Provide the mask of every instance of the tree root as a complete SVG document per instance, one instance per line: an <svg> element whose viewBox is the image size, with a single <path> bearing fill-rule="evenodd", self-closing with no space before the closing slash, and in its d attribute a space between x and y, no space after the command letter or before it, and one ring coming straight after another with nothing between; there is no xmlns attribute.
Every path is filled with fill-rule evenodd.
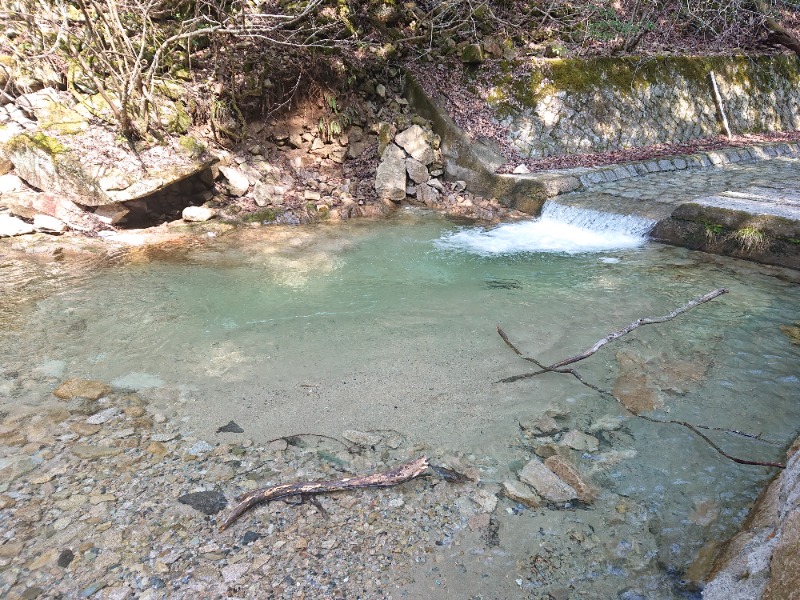
<svg viewBox="0 0 800 600"><path fill-rule="evenodd" d="M716 298L729 291L724 288L719 288L685 304L664 316L640 318L622 329L605 336L584 352L557 362L547 366L534 358L524 356L498 324L497 331L504 342L517 356L536 365L539 370L502 379L495 383L507 383L534 377L549 372L571 375L584 385L615 400L631 415L653 423L672 424L686 428L699 437L722 456L739 464L785 468L785 464L767 461L758 461L739 458L729 454L707 436L700 429L721 431L764 442L771 443L760 436L736 430L692 424L684 421L669 419L659 419L640 414L627 407L614 394L587 381L573 368L563 368L568 365L581 361L591 356L604 346L643 325L666 322L693 308Z"/></svg>

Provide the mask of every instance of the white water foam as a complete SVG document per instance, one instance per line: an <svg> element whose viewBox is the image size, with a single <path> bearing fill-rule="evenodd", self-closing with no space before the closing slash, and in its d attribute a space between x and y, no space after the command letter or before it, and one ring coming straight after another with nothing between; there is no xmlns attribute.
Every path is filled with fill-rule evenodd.
<svg viewBox="0 0 800 600"><path fill-rule="evenodd" d="M534 220L506 224L490 229L480 227L468 228L444 235L434 243L441 249L465 251L481 255L528 253L538 252L571 254L601 252L639 247L647 241L647 235L656 221L633 215L621 215L547 202L540 217Z"/></svg>

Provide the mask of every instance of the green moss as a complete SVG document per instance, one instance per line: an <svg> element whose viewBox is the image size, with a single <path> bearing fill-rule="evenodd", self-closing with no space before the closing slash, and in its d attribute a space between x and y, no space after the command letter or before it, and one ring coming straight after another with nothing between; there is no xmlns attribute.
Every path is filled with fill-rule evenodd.
<svg viewBox="0 0 800 600"><path fill-rule="evenodd" d="M174 111L169 117L167 125L167 131L178 134L186 134L188 131L192 123L192 119L181 102L176 102L174 105Z"/></svg>
<svg viewBox="0 0 800 600"><path fill-rule="evenodd" d="M193 137L188 135L179 138L178 142L182 150L189 156L195 159L200 157L206 150L206 146Z"/></svg>
<svg viewBox="0 0 800 600"><path fill-rule="evenodd" d="M501 61L501 74L486 83L490 91L488 100L502 111L512 104L533 107L543 98L559 92L570 94L583 94L602 89L611 89L623 96L635 97L645 88L655 84L678 85L685 81L696 82L703 86L707 85L709 72L714 71L720 80L754 94L774 89L777 83L783 82L800 87L800 70L792 56L722 56L702 57L658 56L649 58L629 57L610 58L604 57L585 59L561 58L545 60L539 59L532 65L517 61Z"/></svg>
<svg viewBox="0 0 800 600"><path fill-rule="evenodd" d="M23 133L13 137L7 144L7 148L11 151L20 151L30 148L42 150L52 157L64 153L68 150L60 141L39 131L32 133Z"/></svg>
<svg viewBox="0 0 800 600"><path fill-rule="evenodd" d="M276 219L278 212L273 208L268 207L261 210L250 213L243 217L243 222L254 223L259 222L261 223L274 221Z"/></svg>

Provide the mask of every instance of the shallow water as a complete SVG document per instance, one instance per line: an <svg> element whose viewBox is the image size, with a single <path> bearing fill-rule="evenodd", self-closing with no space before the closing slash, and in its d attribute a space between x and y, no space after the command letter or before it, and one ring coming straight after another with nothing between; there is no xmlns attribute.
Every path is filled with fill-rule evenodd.
<svg viewBox="0 0 800 600"><path fill-rule="evenodd" d="M569 588L592 597L680 597L686 593L677 582L704 542L728 536L741 521L759 488L774 471L729 462L684 428L634 419L617 403L557 373L505 384L497 380L533 370L532 365L515 356L494 331L499 323L522 352L548 364L576 353L641 316L659 316L713 289L726 286L730 293L661 325L643 327L577 365L585 379L655 408L653 415L763 435L771 444L719 432L708 433L730 453L751 459L778 460L800 428L799 350L778 327L798 320L800 297L797 286L763 273L759 266L655 244L636 239L576 249L548 241L547 248L531 246L531 223L490 231L462 227L422 211L405 211L390 221L311 228L247 230L165 254L170 260L141 259L101 270L85 280L47 281L43 299L16 307L16 325L0 334L5 356L0 381L0 411L22 404L38 405L62 377L86 377L137 390L199 437L214 441L217 428L233 419L257 442L301 432L340 436L344 430L396 430L437 457L460 452L484 468L484 476L499 483L512 476L539 442L522 433L519 424L557 408L566 428L595 432L601 448L575 455L581 469L604 491L594 507L526 510L505 501L498 509L499 541L487 553L444 547L435 565L419 566L418 587L404 591L410 597L537 597L544 589ZM551 559L546 569L538 562L544 548Z"/></svg>

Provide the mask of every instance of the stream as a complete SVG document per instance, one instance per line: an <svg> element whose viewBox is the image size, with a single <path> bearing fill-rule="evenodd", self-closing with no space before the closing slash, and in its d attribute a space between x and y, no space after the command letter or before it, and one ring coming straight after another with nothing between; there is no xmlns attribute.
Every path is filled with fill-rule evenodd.
<svg viewBox="0 0 800 600"><path fill-rule="evenodd" d="M599 339L641 317L660 316L718 287L731 292L663 324L640 328L575 366L587 381L615 393L629 408L649 415L760 435L759 440L714 430L707 433L730 454L756 460L779 460L800 429L800 349L780 327L793 325L800 314L799 286L758 265L645 241L650 222L550 204L540 219L483 228L408 207L387 221L354 221L334 226L246 229L156 253L140 253L79 278L50 276L24 288L27 301L4 294L3 362L0 371L0 410L45 404L58 381L70 377L97 379L137 392L197 437L213 442L221 425L235 420L256 443L303 432L340 437L345 430L393 430L437 457L457 454L480 468L488 490L512 479L539 446L559 443L568 430L595 437L598 446L570 451L578 467L601 491L595 504L529 508L502 498L494 512L494 539L482 550L445 539L437 557L416 569L416 582L397 597L508 598L537 597L537 590L572 589L582 598L692 598L686 574L701 549L734 534L773 469L731 463L685 428L639 420L617 402L568 376L550 373L505 384L498 381L536 368L512 353L495 331L499 324L522 353L548 364L583 351ZM553 416L560 429L538 435L528 425L545 415ZM16 265L12 275L26 281L25 267Z"/></svg>

